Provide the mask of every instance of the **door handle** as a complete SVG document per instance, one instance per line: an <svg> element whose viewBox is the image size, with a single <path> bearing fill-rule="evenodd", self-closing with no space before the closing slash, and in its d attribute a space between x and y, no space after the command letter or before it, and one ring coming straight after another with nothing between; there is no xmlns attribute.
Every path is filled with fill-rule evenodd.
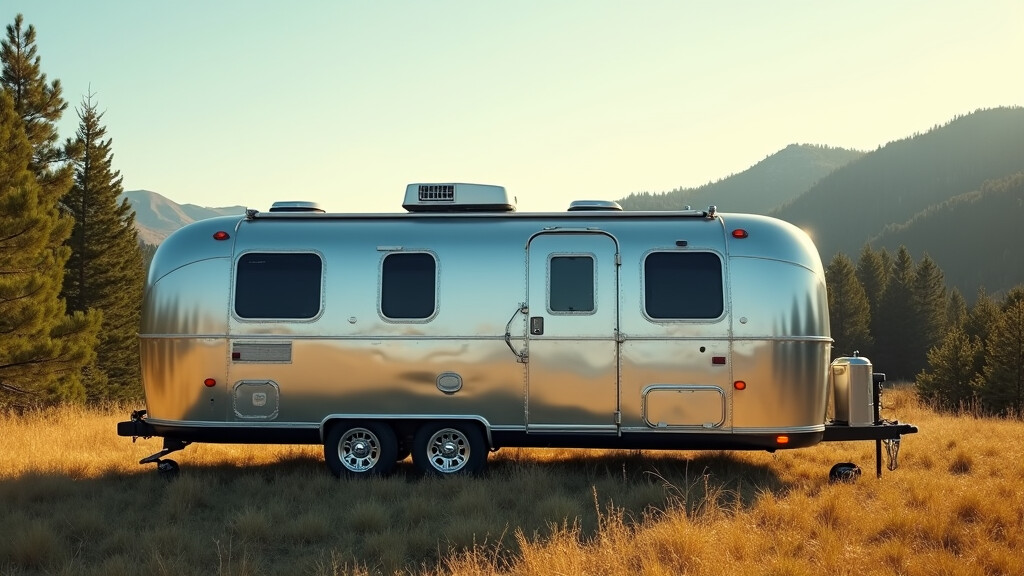
<svg viewBox="0 0 1024 576"><path fill-rule="evenodd" d="M539 316L535 316L530 318L530 335L543 335L544 331L544 318Z"/></svg>

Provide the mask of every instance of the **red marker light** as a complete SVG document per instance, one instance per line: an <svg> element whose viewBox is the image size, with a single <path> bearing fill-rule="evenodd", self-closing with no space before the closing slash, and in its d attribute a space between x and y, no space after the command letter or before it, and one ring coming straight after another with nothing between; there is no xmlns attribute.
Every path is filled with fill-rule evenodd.
<svg viewBox="0 0 1024 576"><path fill-rule="evenodd" d="M789 442L789 437L785 435L779 435L781 436L777 436L776 440L777 444L782 445L788 444Z"/></svg>
<svg viewBox="0 0 1024 576"><path fill-rule="evenodd" d="M740 239L747 238L748 234L746 230L742 229L737 229L732 231L732 236L735 238Z"/></svg>
<svg viewBox="0 0 1024 576"><path fill-rule="evenodd" d="M724 356L713 356L712 359L712 364L715 365L725 365L726 363L726 357Z"/></svg>
<svg viewBox="0 0 1024 576"><path fill-rule="evenodd" d="M229 239L230 235L225 231L218 231L213 234L213 239L220 241Z"/></svg>
<svg viewBox="0 0 1024 576"><path fill-rule="evenodd" d="M737 390L745 390L746 386L747 386L745 382L743 381L735 381L734 384L734 388Z"/></svg>
<svg viewBox="0 0 1024 576"><path fill-rule="evenodd" d="M204 385L207 387L214 387L216 384L216 380L212 378L208 378L204 380Z"/></svg>

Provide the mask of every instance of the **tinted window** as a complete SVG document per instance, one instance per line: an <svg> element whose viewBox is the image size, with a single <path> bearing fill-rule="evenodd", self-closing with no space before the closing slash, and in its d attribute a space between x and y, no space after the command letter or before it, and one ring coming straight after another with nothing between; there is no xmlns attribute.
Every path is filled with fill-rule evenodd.
<svg viewBox="0 0 1024 576"><path fill-rule="evenodd" d="M549 307L552 312L593 312L595 307L594 284L594 258L584 256L551 257L549 275L550 280L549 291Z"/></svg>
<svg viewBox="0 0 1024 576"><path fill-rule="evenodd" d="M386 317L396 319L422 319L431 317L435 313L436 291L436 264L432 255L425 253L409 253L407 254L391 254L385 257L383 262L381 296L381 312Z"/></svg>
<svg viewBox="0 0 1024 576"><path fill-rule="evenodd" d="M649 254L645 261L645 309L648 317L662 319L700 319L717 318L723 313L724 307L721 261L717 255L710 253L661 252Z"/></svg>
<svg viewBox="0 0 1024 576"><path fill-rule="evenodd" d="M235 312L241 318L277 318L306 319L315 317L320 311L322 262L318 255L306 253L247 253L238 260L235 291Z"/></svg>

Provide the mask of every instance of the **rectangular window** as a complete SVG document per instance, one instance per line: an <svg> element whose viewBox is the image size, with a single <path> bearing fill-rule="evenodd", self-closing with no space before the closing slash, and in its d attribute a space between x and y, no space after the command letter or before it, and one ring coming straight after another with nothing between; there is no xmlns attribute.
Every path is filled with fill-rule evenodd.
<svg viewBox="0 0 1024 576"><path fill-rule="evenodd" d="M237 264L235 291L235 313L242 318L308 319L316 316L320 312L323 260L315 253L248 253L241 256Z"/></svg>
<svg viewBox="0 0 1024 576"><path fill-rule="evenodd" d="M434 315L436 306L436 261L430 253L394 253L386 256L383 260L381 286L381 312L385 317L395 319L425 319Z"/></svg>
<svg viewBox="0 0 1024 576"><path fill-rule="evenodd" d="M651 319L708 319L720 317L724 310L724 296L721 260L716 254L705 252L658 252L647 255L644 266L645 310Z"/></svg>
<svg viewBox="0 0 1024 576"><path fill-rule="evenodd" d="M595 309L595 297L594 258L587 256L560 256L549 259L549 307L551 312L583 312L592 313Z"/></svg>

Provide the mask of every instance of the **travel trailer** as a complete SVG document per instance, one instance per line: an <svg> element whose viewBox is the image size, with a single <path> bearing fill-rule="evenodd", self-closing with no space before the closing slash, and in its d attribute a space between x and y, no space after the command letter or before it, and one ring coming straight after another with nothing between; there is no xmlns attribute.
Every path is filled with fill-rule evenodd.
<svg viewBox="0 0 1024 576"><path fill-rule="evenodd" d="M715 208L669 212L623 212L615 202L581 201L558 213L518 213L503 187L457 183L408 185L403 205L407 214L328 214L311 202L278 202L268 211L202 220L176 231L158 248L147 277L140 340L146 406L117 427L123 437L164 437L164 450L141 461L173 473L178 465L164 456L193 442L323 443L326 463L335 475L384 475L409 454L416 468L431 474L475 473L484 467L488 453L503 447L556 447L779 450L812 446L824 440L884 440L891 446L915 427L878 418L878 381L865 358L844 358L833 365L824 270L816 249L805 232L781 220L755 215L717 213Z"/></svg>

